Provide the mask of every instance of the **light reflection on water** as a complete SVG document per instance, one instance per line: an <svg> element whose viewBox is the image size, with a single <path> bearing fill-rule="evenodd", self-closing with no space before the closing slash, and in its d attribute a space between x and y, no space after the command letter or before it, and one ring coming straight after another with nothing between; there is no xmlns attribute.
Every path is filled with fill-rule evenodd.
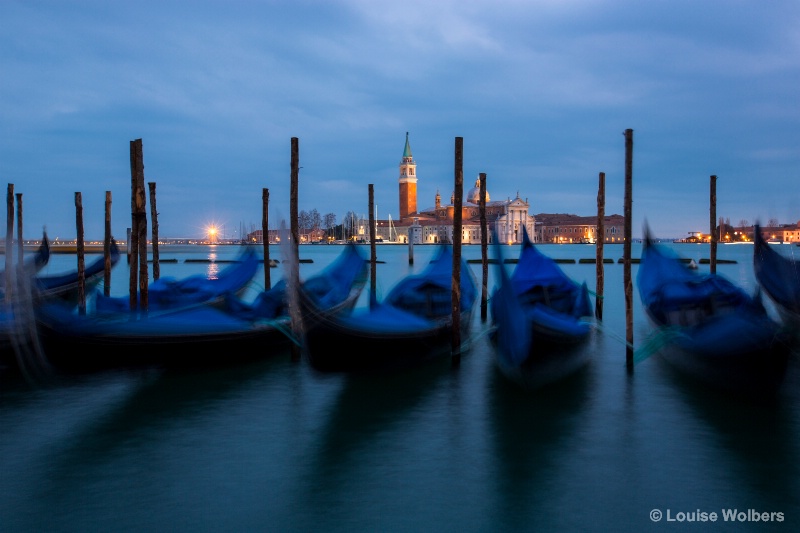
<svg viewBox="0 0 800 533"><path fill-rule="evenodd" d="M293 364L288 353L246 366L203 372L114 372L34 387L4 375L0 392L0 494L0 522L2 531L153 530L387 531L412 530L463 531L655 531L680 525L650 522L649 511L714 511L734 507L786 513L785 523L758 525L783 532L800 517L800 362L793 356L787 380L774 403L757 405L727 399L674 373L657 355L642 361L629 376L625 369L625 317L620 246L611 245L605 251L615 262L605 267L604 323L590 365L573 379L542 391L520 391L495 371L487 337L477 338L456 369L446 360L399 375L360 378L317 374L302 362ZM385 292L399 277L423 268L435 248L415 246L413 266L406 246L378 247L378 288ZM162 264L162 275L182 276L210 271L211 263L184 263L184 258L230 259L239 251L235 248L161 250L161 258L178 258L179 262ZM717 269L750 291L755 290L750 246L720 246L717 257L737 260ZM301 246L301 277L312 275L338 256L339 246ZM595 257L593 245L548 245L542 251L556 258ZM562 264L568 274L594 288L595 264ZM634 293L634 345L644 344L650 330ZM111 278L117 295L127 290L127 266L122 260ZM675 245L681 255L699 260L708 257L707 246ZM480 258L479 247L464 247L465 258ZM495 266L489 265L489 288L494 286ZM284 274L281 267L273 269L273 283ZM469 265L480 281L481 264ZM518 247L508 247L505 257L515 257ZM484 330L476 312L475 332Z"/></svg>

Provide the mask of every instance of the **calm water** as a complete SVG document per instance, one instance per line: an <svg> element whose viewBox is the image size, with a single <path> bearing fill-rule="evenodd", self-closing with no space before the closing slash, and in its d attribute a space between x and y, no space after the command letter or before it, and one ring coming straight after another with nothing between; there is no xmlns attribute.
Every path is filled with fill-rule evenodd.
<svg viewBox="0 0 800 533"><path fill-rule="evenodd" d="M0 531L642 531L797 531L800 525L800 362L794 354L786 381L775 402L761 405L735 400L686 381L655 356L643 360L630 375L625 369L625 317L621 245L606 245L605 256L616 262L605 266L604 325L593 341L594 359L576 378L536 392L521 391L498 375L478 311L470 350L455 369L447 359L403 374L367 377L320 375L283 352L251 365L204 372L127 371L74 377L42 386L3 373L0 405ZM385 292L400 276L423 268L434 247L416 246L412 267L407 246L378 246L378 291ZM207 272L211 264L183 262L188 258L233 258L236 247L161 247L161 259L178 259L161 265L162 277ZM718 258L738 261L718 266L718 272L753 290L751 245L719 246ZM339 255L340 246L302 246L301 276L311 275ZM542 251L555 258L594 258L595 247L583 245L547 245ZM723 513L782 513L783 522L726 522ZM643 345L650 330L634 292L635 346ZM574 278L595 287L594 264L561 265ZM127 265L121 263L112 273L112 293L124 296L128 285ZM709 258L708 245L673 245L683 257ZM47 268L51 274L74 268L75 256L54 256ZM699 513L717 513L717 522L688 522ZM464 247L464 257L480 259L480 247ZM504 247L505 257L516 257L518 247ZM663 512L660 522L650 520L653 509ZM494 286L494 265L490 265L489 288ZM480 281L481 264L470 265ZM633 257L639 257L641 245L633 245ZM283 273L273 268L273 284Z"/></svg>

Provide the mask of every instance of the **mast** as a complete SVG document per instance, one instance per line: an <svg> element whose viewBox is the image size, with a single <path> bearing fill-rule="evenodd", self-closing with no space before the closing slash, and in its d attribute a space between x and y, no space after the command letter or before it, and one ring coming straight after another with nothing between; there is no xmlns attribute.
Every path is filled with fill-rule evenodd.
<svg viewBox="0 0 800 533"><path fill-rule="evenodd" d="M393 225L391 214L388 214L389 237L389 242L396 242L397 240L397 235L396 230ZM394 240L392 237L392 233L394 229Z"/></svg>

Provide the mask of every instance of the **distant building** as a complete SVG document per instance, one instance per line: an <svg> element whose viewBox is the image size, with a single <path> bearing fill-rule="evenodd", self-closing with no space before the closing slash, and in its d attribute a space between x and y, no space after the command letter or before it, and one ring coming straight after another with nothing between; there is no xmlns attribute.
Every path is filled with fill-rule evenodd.
<svg viewBox="0 0 800 533"><path fill-rule="evenodd" d="M417 209L417 173L407 132L402 159L399 166L399 196L400 220L393 224L387 224L385 220L378 223L376 234L384 240L396 240L407 243L410 237L413 243L453 243L453 225L455 210L455 196L451 195L449 204L443 204L439 190L436 194L433 207ZM487 186L485 210L490 243L494 231L502 243L521 243L523 238L523 228L526 228L531 239L535 240L535 219L528 214L529 203L518 196L505 200L491 201ZM475 181L474 187L467 191L461 208L462 226L462 244L481 244L480 207L480 178ZM392 227L397 232L390 237Z"/></svg>
<svg viewBox="0 0 800 533"><path fill-rule="evenodd" d="M778 226L766 227L760 227L762 235L766 240L774 242L795 243L800 243L800 220L796 224L782 224ZM754 235L754 227L750 227L750 236Z"/></svg>
<svg viewBox="0 0 800 533"><path fill-rule="evenodd" d="M572 214L543 214L535 214L537 241L543 243L596 243L598 239L598 216L580 216ZM624 216L615 214L603 218L603 243L624 243Z"/></svg>
<svg viewBox="0 0 800 533"><path fill-rule="evenodd" d="M769 226L760 226L760 231L763 238L769 242L790 243L800 243L800 220L796 223L775 225ZM715 229L717 236L717 242L723 243L738 242L752 242L754 239L755 229L755 225L741 226L733 226L727 223L720 223ZM694 232L689 232L689 236L675 241L684 243L701 242L706 243L711 241L711 234L700 232Z"/></svg>

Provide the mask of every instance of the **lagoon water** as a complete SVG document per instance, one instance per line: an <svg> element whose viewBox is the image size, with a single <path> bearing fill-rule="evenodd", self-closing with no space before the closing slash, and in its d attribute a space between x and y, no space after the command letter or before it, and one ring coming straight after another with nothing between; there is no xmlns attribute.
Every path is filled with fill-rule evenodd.
<svg viewBox="0 0 800 533"><path fill-rule="evenodd" d="M477 308L469 349L456 367L447 359L408 372L379 376L320 375L285 352L272 353L266 345L262 362L202 371L127 370L32 383L4 369L0 376L0 532L168 531L383 532L406 531L469 532L526 531L797 531L800 526L800 357L793 353L785 383L775 400L762 404L731 398L685 379L654 354L626 372L622 245L605 245L605 289L604 320L593 341L593 359L587 368L572 379L538 391L522 391L499 375L493 365L493 352ZM238 247L177 246L160 248L161 275L179 277L225 266L184 261L190 258L233 258ZM378 246L377 284L379 295L406 273L420 270L433 253L433 246L415 246L412 266L407 246ZM751 245L719 245L718 258L737 261L716 266L719 273L754 291ZM312 274L337 257L341 246L300 247L302 277ZM595 258L594 245L545 245L541 249L553 258ZM643 346L651 332L634 287L634 346ZM568 275L595 288L595 264L562 264ZM122 261L112 272L112 294L127 294L128 266ZM708 245L668 244L686 258L709 258ZM47 268L51 274L75 268L75 257L55 255ZM465 258L480 259L480 247L464 246ZM504 257L516 257L519 247L505 246ZM494 287L495 265L489 265L489 288ZM282 268L271 269L273 283L282 276ZM798 254L800 248L781 245L783 252ZM633 244L633 257L640 257L641 245ZM470 264L478 280L482 265Z"/></svg>

